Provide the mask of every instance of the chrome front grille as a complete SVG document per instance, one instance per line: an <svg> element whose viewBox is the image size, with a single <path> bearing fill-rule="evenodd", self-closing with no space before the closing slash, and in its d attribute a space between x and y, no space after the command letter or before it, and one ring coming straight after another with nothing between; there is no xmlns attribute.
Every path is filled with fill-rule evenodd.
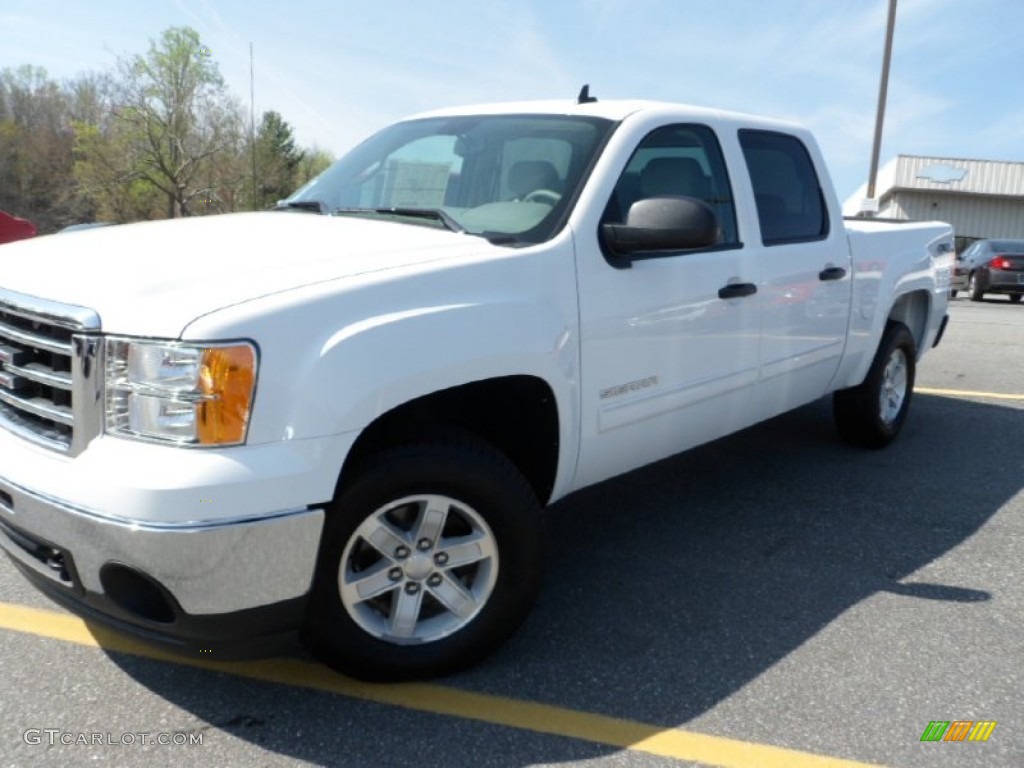
<svg viewBox="0 0 1024 768"><path fill-rule="evenodd" d="M24 438L67 453L76 454L99 432L102 378L99 357L102 346L98 335L99 319L94 312L85 308L60 304L0 289L0 425Z"/></svg>

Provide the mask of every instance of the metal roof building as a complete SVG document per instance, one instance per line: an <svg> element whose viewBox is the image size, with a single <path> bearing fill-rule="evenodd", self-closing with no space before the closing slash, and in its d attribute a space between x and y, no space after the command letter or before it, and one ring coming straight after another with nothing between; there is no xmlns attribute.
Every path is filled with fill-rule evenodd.
<svg viewBox="0 0 1024 768"><path fill-rule="evenodd" d="M952 224L956 233L958 251L977 239L995 238L1024 239L1024 162L1009 162L903 155L899 155L879 171L876 192L879 204L878 217L912 220L941 220ZM847 201L843 210L850 215L857 214L865 194L866 186Z"/></svg>

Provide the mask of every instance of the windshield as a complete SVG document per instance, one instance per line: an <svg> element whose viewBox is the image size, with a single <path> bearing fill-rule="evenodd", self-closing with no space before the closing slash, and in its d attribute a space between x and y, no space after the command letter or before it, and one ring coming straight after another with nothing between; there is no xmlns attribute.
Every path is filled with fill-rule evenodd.
<svg viewBox="0 0 1024 768"><path fill-rule="evenodd" d="M397 123L370 137L282 203L296 208L304 204L341 215L386 215L391 219L448 228L490 238L496 242L541 242L553 236L563 225L566 212L595 156L614 124L606 119L552 115L497 115L430 118Z"/></svg>

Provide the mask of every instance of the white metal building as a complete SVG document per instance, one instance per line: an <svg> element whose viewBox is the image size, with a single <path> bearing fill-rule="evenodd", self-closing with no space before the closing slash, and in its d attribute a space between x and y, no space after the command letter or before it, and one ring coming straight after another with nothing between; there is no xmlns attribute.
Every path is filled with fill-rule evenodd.
<svg viewBox="0 0 1024 768"><path fill-rule="evenodd" d="M875 192L879 203L878 217L912 220L941 220L952 224L956 233L958 252L975 240L991 238L1024 239L1024 162L1011 162L899 155L879 171ZM850 216L858 213L866 193L866 185L845 203L844 212Z"/></svg>

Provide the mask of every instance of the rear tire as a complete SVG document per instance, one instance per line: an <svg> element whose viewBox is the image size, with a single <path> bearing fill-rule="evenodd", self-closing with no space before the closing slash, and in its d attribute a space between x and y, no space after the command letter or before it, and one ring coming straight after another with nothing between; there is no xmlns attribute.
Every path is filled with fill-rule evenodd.
<svg viewBox="0 0 1024 768"><path fill-rule="evenodd" d="M833 414L840 436L851 444L870 449L879 449L891 443L900 432L905 421L912 397L915 374L916 346L913 336L904 324L890 320L866 378L860 386L835 392L833 396Z"/></svg>
<svg viewBox="0 0 1024 768"><path fill-rule="evenodd" d="M386 450L366 462L352 481L345 484L329 508L303 636L310 649L328 665L349 676L376 681L415 679L452 672L472 665L497 648L523 621L539 592L543 570L543 532L541 508L533 491L519 471L491 445L461 436Z"/></svg>
<svg viewBox="0 0 1024 768"><path fill-rule="evenodd" d="M1009 299L1011 303L1020 303L1024 297L1022 294L1010 294Z"/></svg>
<svg viewBox="0 0 1024 768"><path fill-rule="evenodd" d="M985 292L982 290L975 273L971 273L968 284L968 290L970 301L978 302L982 300Z"/></svg>

